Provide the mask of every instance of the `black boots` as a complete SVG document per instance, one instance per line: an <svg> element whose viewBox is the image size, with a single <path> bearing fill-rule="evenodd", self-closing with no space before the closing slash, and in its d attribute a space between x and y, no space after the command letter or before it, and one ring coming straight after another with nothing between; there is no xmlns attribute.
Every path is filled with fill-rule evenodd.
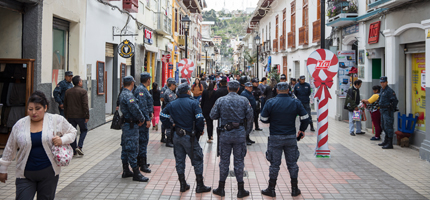
<svg viewBox="0 0 430 200"><path fill-rule="evenodd" d="M140 168L141 171L147 173L151 173L151 171L148 167L149 165L147 163L147 159L146 157L142 157L140 160L139 164Z"/></svg>
<svg viewBox="0 0 430 200"><path fill-rule="evenodd" d="M166 130L166 136L167 138L166 143L166 147L173 147L173 142L172 135L169 131L169 134Z"/></svg>
<svg viewBox="0 0 430 200"><path fill-rule="evenodd" d="M250 137L248 134L246 137L246 144L248 145L252 145L252 143L250 139Z"/></svg>
<svg viewBox="0 0 430 200"><path fill-rule="evenodd" d="M310 123L310 129L311 131L315 131L313 123Z"/></svg>
<svg viewBox="0 0 430 200"><path fill-rule="evenodd" d="M218 196L224 197L225 195L225 181L219 181L219 185L218 188L213 190L213 194L220 195Z"/></svg>
<svg viewBox="0 0 430 200"><path fill-rule="evenodd" d="M269 196L272 197L276 197L275 187L276 185L276 179L270 179L269 182L268 188L264 190L261 191L263 195Z"/></svg>
<svg viewBox="0 0 430 200"><path fill-rule="evenodd" d="M391 138L387 138L388 141L387 142L382 148L383 149L393 149L393 139Z"/></svg>
<svg viewBox="0 0 430 200"><path fill-rule="evenodd" d="M203 176L201 175L196 175L197 186L196 189L196 193L210 192L211 188L212 187L209 187L205 186L203 180Z"/></svg>
<svg viewBox="0 0 430 200"><path fill-rule="evenodd" d="M122 178L126 178L131 177L133 176L133 172L130 171L128 163L127 164L123 164L123 169Z"/></svg>
<svg viewBox="0 0 430 200"><path fill-rule="evenodd" d="M244 182L238 182L238 189L237 198L242 198L248 196L249 196L249 191L245 190L244 187Z"/></svg>
<svg viewBox="0 0 430 200"><path fill-rule="evenodd" d="M297 178L292 178L291 181L291 194L293 197L296 196L300 195L301 193L300 189L298 187L298 182Z"/></svg>
<svg viewBox="0 0 430 200"><path fill-rule="evenodd" d="M185 175L183 174L178 174L179 178L180 186L180 192L184 192L190 189L190 185L187 184L185 179Z"/></svg>
<svg viewBox="0 0 430 200"><path fill-rule="evenodd" d="M383 142L378 144L378 146L384 146L388 143L388 139L387 135L386 135Z"/></svg>
<svg viewBox="0 0 430 200"><path fill-rule="evenodd" d="M140 173L139 168L140 167L135 167L137 168L133 168L133 181L146 182L150 179L146 177L145 177Z"/></svg>

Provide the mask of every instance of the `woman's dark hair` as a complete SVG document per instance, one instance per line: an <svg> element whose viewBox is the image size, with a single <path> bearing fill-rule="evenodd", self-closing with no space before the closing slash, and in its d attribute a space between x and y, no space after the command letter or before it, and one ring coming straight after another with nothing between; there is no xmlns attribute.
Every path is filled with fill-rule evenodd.
<svg viewBox="0 0 430 200"><path fill-rule="evenodd" d="M377 90L377 93L380 93L381 86L377 85L376 85L372 87L372 90Z"/></svg>
<svg viewBox="0 0 430 200"><path fill-rule="evenodd" d="M214 92L214 84L211 80L207 89L209 92L209 98L211 98L211 97Z"/></svg>
<svg viewBox="0 0 430 200"><path fill-rule="evenodd" d="M158 91L158 83L157 82L153 82L152 87L153 92L154 91Z"/></svg>
<svg viewBox="0 0 430 200"><path fill-rule="evenodd" d="M198 78L196 78L192 87L193 91L196 85L196 81L198 80L199 82L199 88L202 89L202 85L200 79Z"/></svg>
<svg viewBox="0 0 430 200"><path fill-rule="evenodd" d="M34 92L33 92L29 98L28 103L33 103L40 104L44 107L49 107L49 102L44 93L40 91L36 91Z"/></svg>

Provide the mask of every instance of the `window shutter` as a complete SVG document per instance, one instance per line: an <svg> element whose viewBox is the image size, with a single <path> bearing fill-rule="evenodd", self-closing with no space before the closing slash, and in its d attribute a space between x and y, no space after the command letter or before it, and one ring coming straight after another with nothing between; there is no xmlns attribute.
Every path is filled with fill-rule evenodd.
<svg viewBox="0 0 430 200"><path fill-rule="evenodd" d="M54 17L53 20L53 28L59 29L62 30L69 31L69 28L70 22L57 18Z"/></svg>

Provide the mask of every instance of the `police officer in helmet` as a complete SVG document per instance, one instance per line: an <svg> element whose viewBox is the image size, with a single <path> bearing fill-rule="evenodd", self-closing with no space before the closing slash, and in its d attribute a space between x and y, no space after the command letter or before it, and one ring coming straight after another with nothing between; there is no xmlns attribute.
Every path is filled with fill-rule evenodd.
<svg viewBox="0 0 430 200"><path fill-rule="evenodd" d="M309 116L300 101L291 97L288 93L289 89L288 83L282 82L277 84L278 95L275 97L268 100L262 110L260 119L264 123L269 123L270 135L268 141L268 148L266 154L266 158L271 164L269 170L269 175L270 179L268 188L262 191L263 195L274 197L276 196L275 189L277 179L281 164L282 154L284 152L291 180L291 196L297 196L301 194L301 192L298 187L298 173L299 169L297 162L300 154L297 145L297 140L302 139L309 123ZM297 115L300 117L300 127L297 133L295 124Z"/></svg>
<svg viewBox="0 0 430 200"><path fill-rule="evenodd" d="M186 155L188 155L194 168L197 184L196 193L209 192L212 188L204 186L203 177L203 152L196 138L196 134L202 134L204 129L204 118L198 101L190 99L191 93L189 83L184 83L178 86L178 99L170 103L164 108L160 114L161 121L169 126L174 126L175 130L173 138L174 146L174 152L176 164L176 170L178 174L180 183L180 191L184 192L190 188L185 179L185 165Z"/></svg>

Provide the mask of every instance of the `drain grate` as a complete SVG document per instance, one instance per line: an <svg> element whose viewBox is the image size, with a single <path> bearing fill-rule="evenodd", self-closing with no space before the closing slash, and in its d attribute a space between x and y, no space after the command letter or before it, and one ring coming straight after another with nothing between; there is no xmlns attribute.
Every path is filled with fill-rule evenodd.
<svg viewBox="0 0 430 200"><path fill-rule="evenodd" d="M235 177L235 173L234 170L230 170L229 173L228 177ZM248 172L246 171L243 172L243 177L248 177Z"/></svg>

